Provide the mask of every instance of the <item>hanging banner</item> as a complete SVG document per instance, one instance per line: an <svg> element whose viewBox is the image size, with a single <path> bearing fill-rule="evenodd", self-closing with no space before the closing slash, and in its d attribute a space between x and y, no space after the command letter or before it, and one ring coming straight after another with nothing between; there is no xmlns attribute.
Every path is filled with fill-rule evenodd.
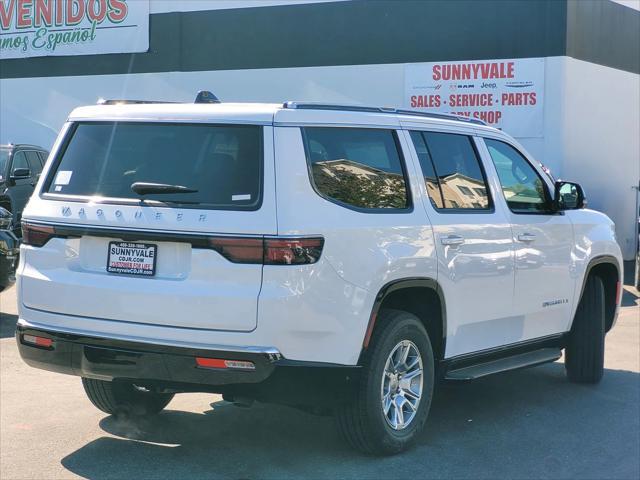
<svg viewBox="0 0 640 480"><path fill-rule="evenodd" d="M412 109L462 115L480 119L490 125L504 130L514 137L543 137L544 58L531 58L530 59L490 60L463 62L438 62L418 64L407 64L405 68L405 106Z"/></svg>
<svg viewBox="0 0 640 480"><path fill-rule="evenodd" d="M144 52L149 49L149 0L0 0L0 59L23 58L42 56L60 56Z"/></svg>

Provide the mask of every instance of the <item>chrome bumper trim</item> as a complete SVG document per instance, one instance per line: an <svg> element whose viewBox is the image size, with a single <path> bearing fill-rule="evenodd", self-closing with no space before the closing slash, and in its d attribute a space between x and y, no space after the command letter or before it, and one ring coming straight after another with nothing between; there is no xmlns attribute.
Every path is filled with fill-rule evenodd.
<svg viewBox="0 0 640 480"><path fill-rule="evenodd" d="M69 328L62 328L58 326L53 326L36 322L31 322L21 318L16 322L19 327L38 329L64 334L76 335L108 339L142 343L153 345L179 347L226 352L264 354L269 357L270 360L275 361L284 358L276 347L254 346L221 345L217 344L205 344L194 342L186 342L155 339L124 335L120 334L107 334L85 330Z"/></svg>

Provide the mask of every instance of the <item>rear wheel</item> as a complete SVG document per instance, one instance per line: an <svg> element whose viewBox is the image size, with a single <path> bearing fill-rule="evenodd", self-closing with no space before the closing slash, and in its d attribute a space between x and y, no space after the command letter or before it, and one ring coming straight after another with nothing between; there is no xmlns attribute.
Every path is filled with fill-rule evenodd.
<svg viewBox="0 0 640 480"><path fill-rule="evenodd" d="M434 380L434 359L429 336L418 318L407 312L395 310L384 310L379 313L376 331L364 356L361 376L355 399L338 408L336 414L339 428L343 436L352 447L365 453L383 455L395 454L407 448L424 427L432 399Z"/></svg>
<svg viewBox="0 0 640 480"><path fill-rule="evenodd" d="M96 380L82 377L82 383L85 391L88 397L95 407L108 414L121 414L135 416L140 416L157 414L165 408L175 395L173 394L153 392L128 382Z"/></svg>
<svg viewBox="0 0 640 480"><path fill-rule="evenodd" d="M598 276L589 276L584 291L576 312L565 353L565 367L569 380L576 383L589 383L594 384L599 382L603 375L604 367L605 309L605 297L603 281Z"/></svg>

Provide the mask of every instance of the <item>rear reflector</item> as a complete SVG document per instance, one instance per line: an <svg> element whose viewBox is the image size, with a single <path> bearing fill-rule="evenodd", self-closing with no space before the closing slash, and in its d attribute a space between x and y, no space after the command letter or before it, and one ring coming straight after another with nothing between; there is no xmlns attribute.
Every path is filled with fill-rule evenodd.
<svg viewBox="0 0 640 480"><path fill-rule="evenodd" d="M196 357L196 363L198 367L208 368L229 369L255 370L255 363L248 361L232 360Z"/></svg>
<svg viewBox="0 0 640 480"><path fill-rule="evenodd" d="M25 222L22 222L22 243L33 246L40 247L44 246L51 238L55 236L55 229L53 226L41 225L36 225Z"/></svg>
<svg viewBox="0 0 640 480"><path fill-rule="evenodd" d="M621 301L622 293L623 292L622 283L621 281L618 281L616 285L616 305L620 305Z"/></svg>
<svg viewBox="0 0 640 480"><path fill-rule="evenodd" d="M53 345L53 340L49 338L42 337L30 335L22 335L23 342L33 345L49 348Z"/></svg>

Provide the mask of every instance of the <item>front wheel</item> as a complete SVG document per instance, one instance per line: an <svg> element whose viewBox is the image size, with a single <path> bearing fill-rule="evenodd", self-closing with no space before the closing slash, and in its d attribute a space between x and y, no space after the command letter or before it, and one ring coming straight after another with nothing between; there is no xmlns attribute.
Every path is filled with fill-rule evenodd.
<svg viewBox="0 0 640 480"><path fill-rule="evenodd" d="M362 373L355 398L350 402L337 408L336 416L339 428L343 436L352 447L368 454L386 455L398 453L407 448L422 430L428 415L433 394L434 376L434 358L429 337L423 325L417 317L407 312L396 310L382 310L379 315L377 328L363 359Z"/></svg>
<svg viewBox="0 0 640 480"><path fill-rule="evenodd" d="M604 286L602 280L595 276L589 276L583 294L577 309L565 351L565 367L569 380L576 383L587 383L596 384L601 380L604 370L605 310Z"/></svg>
<svg viewBox="0 0 640 480"><path fill-rule="evenodd" d="M135 385L129 382L96 380L82 377L82 383L86 394L95 407L106 413L114 415L119 414L134 416L140 416L157 414L165 408L172 399L175 394L167 393L157 393Z"/></svg>

